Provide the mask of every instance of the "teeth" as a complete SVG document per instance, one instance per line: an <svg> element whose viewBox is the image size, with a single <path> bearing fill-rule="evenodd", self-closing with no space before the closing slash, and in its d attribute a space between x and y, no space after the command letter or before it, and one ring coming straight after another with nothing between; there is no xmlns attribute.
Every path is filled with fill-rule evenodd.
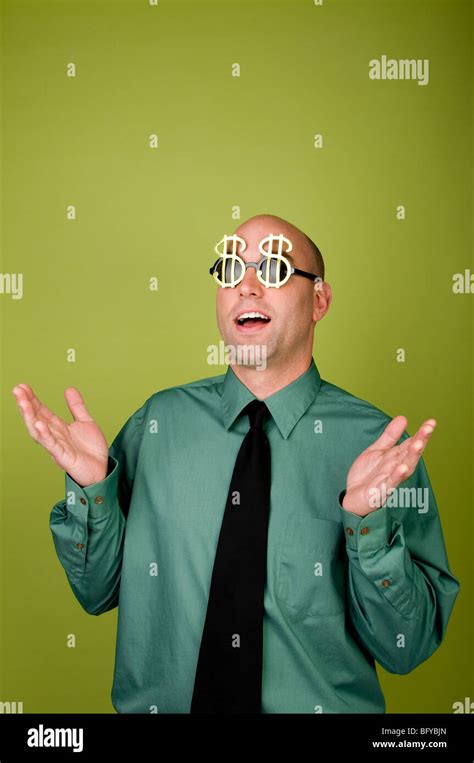
<svg viewBox="0 0 474 763"><path fill-rule="evenodd" d="M269 317L259 312L245 312L238 316L238 321L240 322L245 319L248 318L262 318L268 320L269 320Z"/></svg>

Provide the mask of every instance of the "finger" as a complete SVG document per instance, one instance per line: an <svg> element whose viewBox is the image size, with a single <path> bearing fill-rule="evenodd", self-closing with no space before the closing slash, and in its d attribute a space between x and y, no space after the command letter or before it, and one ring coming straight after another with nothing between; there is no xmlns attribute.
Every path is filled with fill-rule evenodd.
<svg viewBox="0 0 474 763"><path fill-rule="evenodd" d="M408 444L408 447L399 462L394 464L392 469L390 469L390 461L384 464L384 475L379 478L377 485L379 490L381 484L388 495L402 482L412 475L426 446L431 433L433 430L431 422L427 428L432 431L425 432L424 439L420 437L417 438L413 437L406 440L402 445ZM423 425L420 431L426 425Z"/></svg>
<svg viewBox="0 0 474 763"><path fill-rule="evenodd" d="M32 389L28 384L24 383L20 383L12 390L16 396L25 397L32 402L34 401L36 397Z"/></svg>
<svg viewBox="0 0 474 763"><path fill-rule="evenodd" d="M393 448L387 452L378 466L376 478L377 480L381 480L385 476L390 475L397 466L401 463L403 463L403 457Z"/></svg>
<svg viewBox="0 0 474 763"><path fill-rule="evenodd" d="M393 469L386 482L388 488L395 488L403 481L407 480L414 472L423 451L427 444L420 439L419 439L412 442L407 453L399 464Z"/></svg>
<svg viewBox="0 0 474 763"><path fill-rule="evenodd" d="M58 440L54 436L49 426L45 421L38 420L34 423L37 430L40 444L44 446L52 456L59 456L63 454L64 448Z"/></svg>
<svg viewBox="0 0 474 763"><path fill-rule="evenodd" d="M69 408L73 416L76 421L93 421L93 419L88 412L81 394L77 388L73 387L70 387L65 390L64 394Z"/></svg>
<svg viewBox="0 0 474 763"><path fill-rule="evenodd" d="M21 398L17 399L17 403L23 417L24 422L27 429L32 438L36 441L38 441L38 431L33 424L38 420L33 409L32 405L30 401L26 396L22 396Z"/></svg>
<svg viewBox="0 0 474 763"><path fill-rule="evenodd" d="M409 468L406 463L402 463L395 466L393 470L389 473L384 475L378 482L376 486L377 490L381 492L382 494L387 496L391 495L401 482L407 479L409 475Z"/></svg>
<svg viewBox="0 0 474 763"><path fill-rule="evenodd" d="M407 423L407 418L401 415L391 420L377 440L367 449L370 450L386 450L394 446L398 441L403 433Z"/></svg>
<svg viewBox="0 0 474 763"><path fill-rule="evenodd" d="M433 418L425 421L415 434L407 439L397 447L397 449L401 455L402 459L406 457L413 452L414 443L421 443L421 447L420 445L415 448L415 452L423 452L436 426L436 422Z"/></svg>
<svg viewBox="0 0 474 763"><path fill-rule="evenodd" d="M423 422L423 423L416 433L413 438L415 440L422 440L426 446L426 444L429 438L433 432L436 426L436 420L430 419Z"/></svg>
<svg viewBox="0 0 474 763"><path fill-rule="evenodd" d="M17 399L25 399L29 400L36 415L41 416L48 420L55 418L55 414L45 405L40 401L33 391L30 385L25 383L21 383L12 390Z"/></svg>
<svg viewBox="0 0 474 763"><path fill-rule="evenodd" d="M417 438L412 441L409 448L402 461L408 468L408 472L407 476L411 475L416 467L422 454L426 447L428 439Z"/></svg>
<svg viewBox="0 0 474 763"><path fill-rule="evenodd" d="M27 392L22 384L20 384L15 386L12 390L13 395L14 395L17 402L20 400L25 399L29 399L29 396Z"/></svg>

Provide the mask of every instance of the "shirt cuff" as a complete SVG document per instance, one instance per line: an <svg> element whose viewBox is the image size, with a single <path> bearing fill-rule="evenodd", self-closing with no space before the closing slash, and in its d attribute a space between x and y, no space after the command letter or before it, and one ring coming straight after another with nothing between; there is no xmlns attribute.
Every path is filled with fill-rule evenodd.
<svg viewBox="0 0 474 763"><path fill-rule="evenodd" d="M65 471L66 504L67 510L72 514L82 519L87 514L92 517L102 517L110 508L117 496L118 476L118 461L113 457L109 456L107 474L104 479L86 487L82 487Z"/></svg>
<svg viewBox="0 0 474 763"><path fill-rule="evenodd" d="M370 554L389 543L391 534L391 520L389 512L389 507L386 505L376 509L364 516L357 515L344 508L342 504L346 491L344 489L339 495L338 500L342 523L344 528L347 547L362 554L366 553Z"/></svg>

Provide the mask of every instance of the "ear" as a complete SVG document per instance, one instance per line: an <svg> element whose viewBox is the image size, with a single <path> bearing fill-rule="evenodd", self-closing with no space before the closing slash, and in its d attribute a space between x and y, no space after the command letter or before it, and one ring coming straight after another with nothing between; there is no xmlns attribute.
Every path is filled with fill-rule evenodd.
<svg viewBox="0 0 474 763"><path fill-rule="evenodd" d="M324 281L314 283L313 321L317 322L320 321L328 311L332 301L332 290L328 282Z"/></svg>

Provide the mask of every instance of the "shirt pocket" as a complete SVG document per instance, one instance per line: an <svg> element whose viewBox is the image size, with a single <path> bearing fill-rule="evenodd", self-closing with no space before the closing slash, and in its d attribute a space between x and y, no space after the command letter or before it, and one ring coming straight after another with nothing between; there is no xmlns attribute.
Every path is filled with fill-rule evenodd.
<svg viewBox="0 0 474 763"><path fill-rule="evenodd" d="M288 517L277 570L276 597L288 610L290 614L315 616L335 615L344 611L346 605L345 578L347 559L342 522L294 513Z"/></svg>

